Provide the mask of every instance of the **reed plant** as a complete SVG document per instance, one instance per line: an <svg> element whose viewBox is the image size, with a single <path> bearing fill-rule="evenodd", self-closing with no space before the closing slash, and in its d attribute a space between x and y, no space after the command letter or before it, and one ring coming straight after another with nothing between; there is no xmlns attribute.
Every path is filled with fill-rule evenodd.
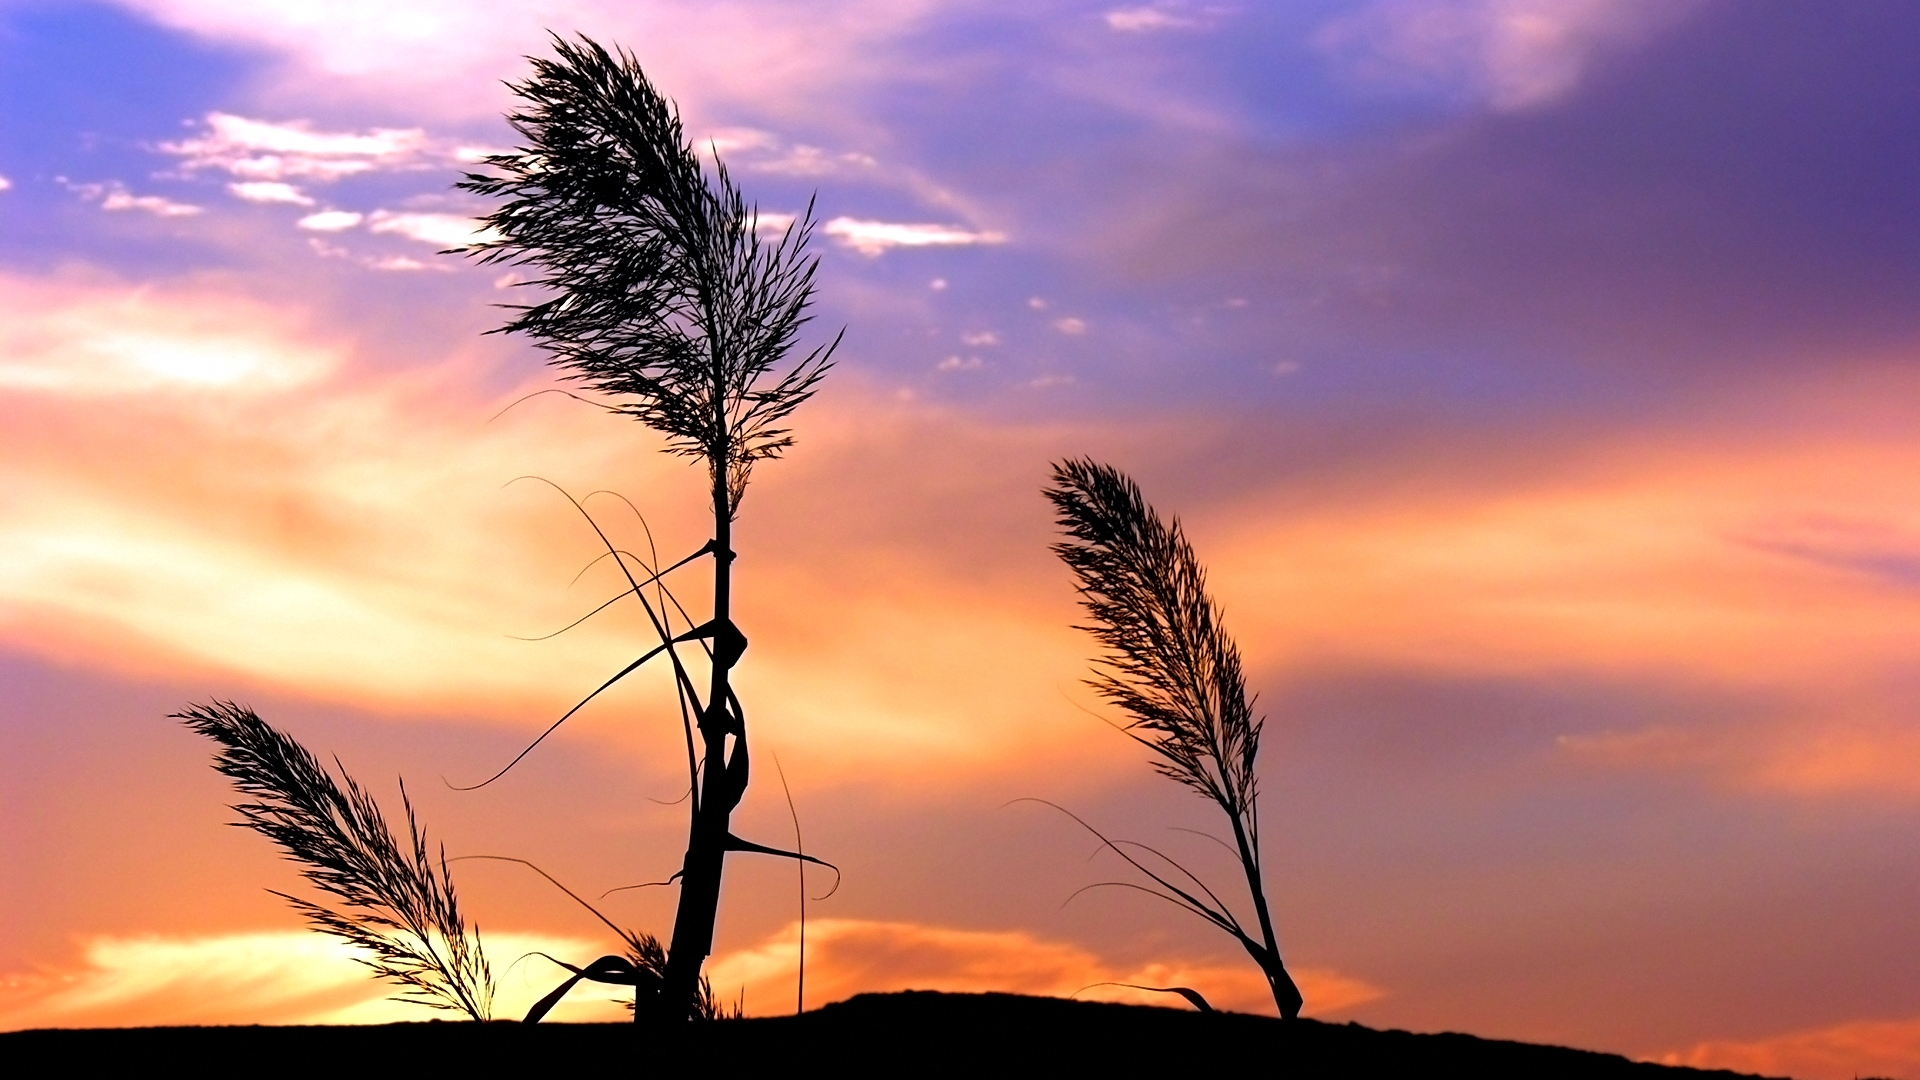
<svg viewBox="0 0 1920 1080"><path fill-rule="evenodd" d="M1232 842L1217 838L1238 860L1255 920L1250 928L1218 893L1180 863L1147 844L1111 839L1075 815L1078 821L1149 882L1102 883L1142 889L1193 914L1233 937L1263 971L1281 1016L1296 1019L1304 1002L1282 959L1266 897L1262 870L1256 763L1263 724L1246 689L1240 653L1206 587L1206 574L1177 520L1162 520L1132 479L1111 466L1080 458L1057 463L1046 491L1067 539L1052 547L1073 573L1089 622L1083 626L1103 648L1089 686L1130 719L1121 729L1152 753L1156 771L1214 804L1226 819ZM1194 1000L1199 996L1186 988L1163 988Z"/></svg>
<svg viewBox="0 0 1920 1080"><path fill-rule="evenodd" d="M401 795L408 835L404 843L395 838L374 798L335 761L339 783L311 752L242 705L218 701L172 715L221 746L215 765L249 801L233 806L242 819L235 824L264 834L301 867L302 877L338 903L333 906L275 891L319 930L354 946L356 959L370 967L376 976L401 986L400 998L484 1021L491 1017L494 983L477 926L470 927L460 911L444 848L431 849L402 783Z"/></svg>
<svg viewBox="0 0 1920 1080"><path fill-rule="evenodd" d="M554 728L602 692L656 657L666 657L679 698L687 751L690 821L673 933L657 980L637 982L635 1019L691 1017L701 1010L701 970L711 950L725 857L733 851L820 861L735 837L729 823L748 786L750 761L746 712L730 679L749 642L733 620L734 526L754 468L794 444L787 419L810 397L829 368L838 336L804 351L798 344L813 294L817 258L807 250L814 226L811 207L770 237L715 152L710 170L685 134L676 106L656 89L633 56L587 39L554 38L554 57L532 59L533 76L509 86L521 103L507 118L519 140L515 150L487 157L458 187L500 202L483 220L495 238L462 250L484 263L520 267L538 300L507 306L513 314L496 332L525 335L606 410L638 421L665 436L665 451L704 464L712 518L712 537L695 552L666 567L618 548L594 522L595 531L650 625L657 642L555 722ZM668 574L709 557L712 574L710 616L696 622L667 583Z"/></svg>

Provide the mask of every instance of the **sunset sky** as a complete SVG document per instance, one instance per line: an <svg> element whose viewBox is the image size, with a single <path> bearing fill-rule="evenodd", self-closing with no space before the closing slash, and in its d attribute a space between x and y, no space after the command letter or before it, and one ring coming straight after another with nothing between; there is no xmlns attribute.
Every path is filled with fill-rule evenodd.
<svg viewBox="0 0 1920 1080"><path fill-rule="evenodd" d="M705 542L700 474L641 426L549 394L557 376L523 340L492 336L514 276L436 251L469 241L485 203L450 188L467 162L513 140L501 116L549 29L627 46L770 219L818 202L817 340L846 327L839 367L796 419L797 448L756 472L738 527L739 622L753 643L738 673L760 763L736 831L784 847L794 840L777 755L810 850L844 868L840 891L809 906L808 1004L903 987L1069 994L1099 980L1190 984L1224 1007L1272 1012L1259 973L1228 939L1135 892L1078 889L1122 870L1039 797L1229 875L1214 848L1172 827L1211 827L1209 807L1156 775L1082 683L1090 653L1041 489L1052 460L1085 454L1120 466L1191 533L1268 719L1261 812L1281 942L1315 1017L1424 1031L1457 1030L1810 1078L1920 1077L1920 38L1920 6L1894 0L1305 0L1150 4L744 0L0 0L0 1027L414 1018L265 889L300 887L263 838L235 828L208 744L165 716L194 701L240 699L398 804L398 776L449 853L530 858L584 895L667 876L684 846L684 758L669 686L657 673L596 702L498 785L459 794L647 645L638 611L534 643L616 591L590 531L552 486L626 495L673 559ZM618 943L546 882L506 862L461 862L453 872L488 941L509 1015L559 980L533 948L587 961ZM712 968L716 991L759 1015L793 1009L798 892L792 864L733 857ZM608 896L617 920L665 936L670 889ZM647 542L633 511L604 495L587 504L625 544ZM566 1017L613 1017L606 992L579 992Z"/></svg>

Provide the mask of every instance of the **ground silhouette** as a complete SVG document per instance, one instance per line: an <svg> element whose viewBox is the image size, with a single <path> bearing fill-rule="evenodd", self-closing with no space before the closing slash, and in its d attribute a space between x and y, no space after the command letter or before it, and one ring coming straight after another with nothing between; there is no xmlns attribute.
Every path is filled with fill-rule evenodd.
<svg viewBox="0 0 1920 1080"><path fill-rule="evenodd" d="M1190 1076L1555 1078L1559 1080L1674 1080L1747 1075L1640 1063L1618 1055L1453 1034L1417 1034L1333 1023L1001 994L867 993L799 1016L678 1024L641 1032L630 1024L539 1024L435 1022L374 1026L234 1027L39 1030L0 1035L0 1060L57 1062L75 1072L183 1064L203 1075L277 1076L392 1071L498 1075L520 1069L588 1076L663 1071L684 1056L720 1077L773 1068L846 1077L943 1075Z"/></svg>

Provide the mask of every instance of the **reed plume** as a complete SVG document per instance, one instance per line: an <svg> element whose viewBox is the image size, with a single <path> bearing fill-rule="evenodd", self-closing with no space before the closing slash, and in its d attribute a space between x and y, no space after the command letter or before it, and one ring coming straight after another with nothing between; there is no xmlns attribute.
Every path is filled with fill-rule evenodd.
<svg viewBox="0 0 1920 1080"><path fill-rule="evenodd" d="M242 705L218 701L171 715L220 745L215 767L252 801L235 805L239 825L265 835L298 864L307 881L339 902L337 908L275 891L318 929L357 947L356 959L403 989L396 997L438 1009L462 1012L475 1021L489 1020L494 984L477 927L469 928L460 912L443 847L432 853L402 784L401 794L409 836L405 845L396 840L375 800L337 762L344 790L311 752Z"/></svg>
<svg viewBox="0 0 1920 1080"><path fill-rule="evenodd" d="M811 206L770 239L715 151L710 174L684 132L676 107L651 83L633 56L581 37L573 42L554 36L554 58L532 58L533 77L509 86L522 103L507 119L521 141L513 151L490 156L457 187L503 201L483 219L496 238L463 249L483 262L528 268L527 286L545 298L507 306L514 314L496 331L527 335L570 380L598 392L600 405L664 434L667 452L705 462L714 532L702 549L658 571L601 539L645 611L659 642L586 699L663 653L672 666L687 740L691 817L671 946L653 1008L635 1011L687 1018L701 1011L701 969L711 950L725 854L755 852L799 859L807 857L741 840L730 832L730 815L743 798L750 774L746 715L729 677L748 641L732 620L733 526L755 464L780 456L794 442L786 421L814 392L830 366L838 336L793 358L812 299L817 259L807 251L813 228ZM708 554L713 557L712 617L679 633L672 616L686 613L661 578ZM677 646L696 642L708 661L704 699ZM657 611L643 589L655 590Z"/></svg>
<svg viewBox="0 0 1920 1080"><path fill-rule="evenodd" d="M1082 821L1102 842L1155 883L1147 890L1206 920L1235 938L1262 969L1283 1018L1296 1018L1303 1004L1300 992L1283 964L1264 891L1261 857L1256 762L1263 725L1246 690L1240 654L1206 588L1205 572L1177 520L1163 521L1131 478L1110 466L1082 459L1057 463L1047 495L1068 538L1051 549L1073 570L1089 623L1082 627L1104 648L1089 686L1131 719L1122 730L1153 753L1156 771L1214 803L1227 818L1257 923L1250 931L1215 893L1180 864L1144 844L1111 841ZM1147 853L1171 871L1155 871L1128 850Z"/></svg>

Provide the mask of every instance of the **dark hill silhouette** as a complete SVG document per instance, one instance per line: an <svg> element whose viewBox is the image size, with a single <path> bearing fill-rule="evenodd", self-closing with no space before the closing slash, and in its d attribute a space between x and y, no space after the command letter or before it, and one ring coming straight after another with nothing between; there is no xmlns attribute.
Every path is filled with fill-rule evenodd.
<svg viewBox="0 0 1920 1080"><path fill-rule="evenodd" d="M1462 1077L1480 1080L1679 1080L1746 1075L1635 1062L1618 1055L1453 1034L1417 1034L1322 1022L1001 994L868 993L800 1016L674 1025L668 1041L627 1024L487 1024L436 1022L353 1027L235 1027L45 1030L0 1034L0 1061L59 1063L66 1072L92 1073L132 1066L144 1072L177 1063L204 1075L294 1076L404 1073L464 1076L496 1075L527 1068L534 1075L596 1076L658 1074L684 1054L718 1077L773 1070L836 1076L1094 1076Z"/></svg>

